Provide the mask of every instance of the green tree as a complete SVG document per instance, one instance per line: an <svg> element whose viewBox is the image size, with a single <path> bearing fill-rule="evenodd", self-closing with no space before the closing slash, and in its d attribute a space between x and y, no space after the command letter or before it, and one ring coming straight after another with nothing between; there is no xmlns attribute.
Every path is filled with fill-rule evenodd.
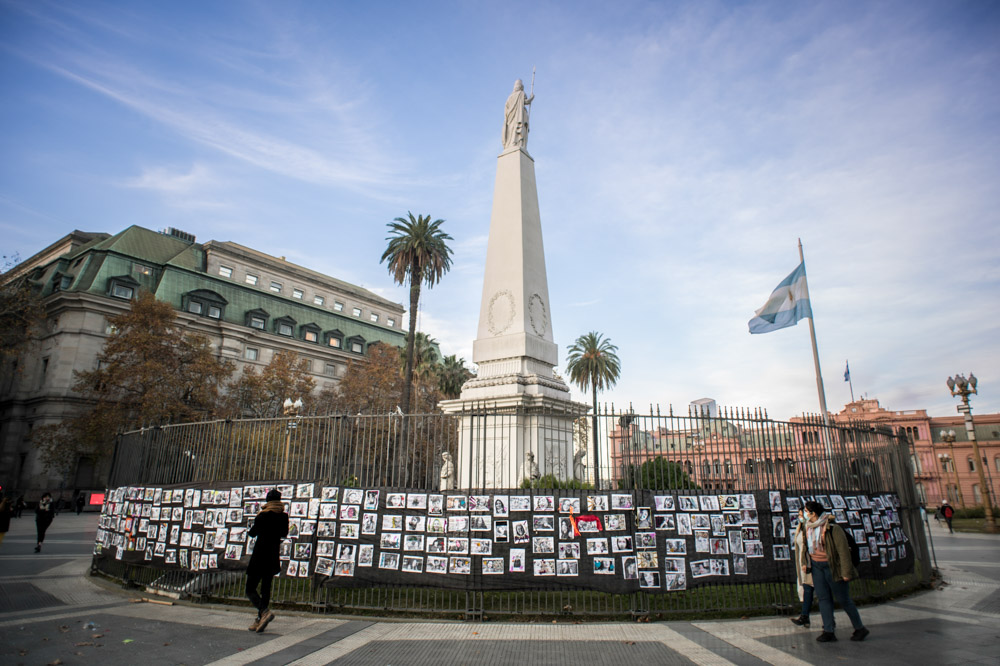
<svg viewBox="0 0 1000 666"><path fill-rule="evenodd" d="M627 488L631 483L635 488L650 490L696 490L701 489L691 478L687 471L682 466L663 457L657 457L638 466L628 465L626 469L625 478L618 480L619 488Z"/></svg>
<svg viewBox="0 0 1000 666"><path fill-rule="evenodd" d="M428 381L433 381L438 377L440 362L437 347L438 342L423 332L416 332L413 347L414 351L413 372L415 377ZM404 377L405 375L405 366L409 359L408 349L401 349L400 360Z"/></svg>
<svg viewBox="0 0 1000 666"><path fill-rule="evenodd" d="M379 263L387 263L387 267L395 282L401 286L410 285L410 304L403 391L401 398L401 409L409 414L413 377L414 348L416 336L416 324L421 285L426 284L430 289L450 270L452 249L446 243L453 239L440 228L444 221L439 219L432 222L429 216L414 216L408 212L408 218L396 218L389 226L388 245Z"/></svg>
<svg viewBox="0 0 1000 666"><path fill-rule="evenodd" d="M11 277L7 274L19 263L19 258L15 255L10 257L3 256L0 271L0 363L6 363L9 359L17 357L34 338L33 332L46 316L39 293L31 287L26 274L22 274Z"/></svg>
<svg viewBox="0 0 1000 666"><path fill-rule="evenodd" d="M175 310L169 303L158 301L150 292L141 292L129 311L108 319L113 331L106 340L95 370L77 372L73 390L76 394L93 401L94 407L78 416L64 420L61 424L39 428L32 439L41 450L42 458L49 469L67 470L81 454L100 460L110 453L115 435L124 430L145 426L204 419L214 414L219 400L220 389L233 371L233 363L217 359L208 339L203 336L186 334L175 325Z"/></svg>
<svg viewBox="0 0 1000 666"><path fill-rule="evenodd" d="M232 417L270 418L282 415L282 403L287 398L294 400L300 398L304 401L303 413L309 411L311 406L310 396L315 387L315 382L309 373L309 361L300 357L294 352L281 351L275 353L271 361L259 372L252 366L246 366L240 376L229 385L225 402L225 412Z"/></svg>
<svg viewBox="0 0 1000 666"><path fill-rule="evenodd" d="M451 355L444 358L439 370L438 381L439 388L445 399L456 399L460 396L463 385L475 375L465 366L465 360L454 355Z"/></svg>
<svg viewBox="0 0 1000 666"><path fill-rule="evenodd" d="M580 337L568 348L567 363L567 371L572 382L579 386L582 391L591 390L593 404L592 429L594 434L595 476L595 484L600 488L600 459L597 432L597 393L612 387L620 377L620 361L617 355L618 348L600 333L590 332Z"/></svg>

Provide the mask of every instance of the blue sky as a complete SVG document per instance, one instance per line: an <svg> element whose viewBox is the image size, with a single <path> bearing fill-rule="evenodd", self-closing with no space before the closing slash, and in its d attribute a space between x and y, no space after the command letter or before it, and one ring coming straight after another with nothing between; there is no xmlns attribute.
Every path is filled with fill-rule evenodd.
<svg viewBox="0 0 1000 666"><path fill-rule="evenodd" d="M131 224L185 229L203 240L233 240L367 287L400 303L407 299L379 262L389 221L410 211L445 219L455 252L454 270L423 296L420 327L468 361L475 337L503 104L515 78L529 79L537 67L529 149L536 163L554 330L563 372L566 347L583 332L601 331L620 347L622 379L603 399L644 409L652 403L684 410L689 401L709 395L723 405L766 408L775 419L818 410L807 325L750 337L746 321L797 263L797 237L804 245L828 406L836 412L850 398L842 369L850 358L855 394L878 398L888 409L956 413L943 381L952 373L974 371L982 380L974 411L1000 412L1000 4L992 2L377 2L32 2L0 2L0 230L3 254L26 257L73 229L116 232Z"/></svg>

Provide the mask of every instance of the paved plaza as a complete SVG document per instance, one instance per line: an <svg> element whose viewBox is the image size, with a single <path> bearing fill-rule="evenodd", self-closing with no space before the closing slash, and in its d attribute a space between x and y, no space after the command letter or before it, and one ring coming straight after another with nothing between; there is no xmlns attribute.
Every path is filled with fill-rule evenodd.
<svg viewBox="0 0 1000 666"><path fill-rule="evenodd" d="M0 550L0 664L212 664L381 665L522 664L529 665L611 663L743 665L852 663L861 664L998 664L1000 655L1000 536L951 534L932 523L934 546L947 586L881 605L861 608L862 617L872 633L865 643L850 642L848 628L840 629L839 643L817 644L819 617L815 613L812 631L794 627L787 618L692 622L548 624L428 622L323 617L282 611L263 635L247 632L252 617L250 609L179 602L172 606L131 602L138 594L86 576L98 515L57 515L41 554L34 554L34 515L14 520ZM849 627L849 620L838 611L838 626Z"/></svg>

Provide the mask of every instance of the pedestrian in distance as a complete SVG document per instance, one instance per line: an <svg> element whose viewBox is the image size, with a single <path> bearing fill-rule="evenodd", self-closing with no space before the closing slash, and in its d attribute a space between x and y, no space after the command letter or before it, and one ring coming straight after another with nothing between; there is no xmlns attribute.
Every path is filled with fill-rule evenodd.
<svg viewBox="0 0 1000 666"><path fill-rule="evenodd" d="M281 571L279 553L281 542L287 536L289 523L288 516L281 501L281 493L275 488L267 493L265 506L256 517L248 533L249 537L257 537L247 569L246 595L259 612L256 619L250 626L248 630L262 633L275 616L269 607L273 577ZM258 595L258 585L261 591Z"/></svg>
<svg viewBox="0 0 1000 666"><path fill-rule="evenodd" d="M15 513L15 517L20 518L24 509L26 508L26 504L23 495L20 495L17 499L14 506Z"/></svg>
<svg viewBox="0 0 1000 666"><path fill-rule="evenodd" d="M941 508L941 513L944 518L949 529L949 533L954 533L952 523L954 515L954 510L947 501L943 501Z"/></svg>
<svg viewBox="0 0 1000 666"><path fill-rule="evenodd" d="M791 619L792 623L806 628L810 628L810 612L814 596L814 589L807 542L806 523L804 512L801 508L798 513L798 520L793 538L793 542L799 597L802 602L800 616Z"/></svg>
<svg viewBox="0 0 1000 666"><path fill-rule="evenodd" d="M859 576L852 561L850 547L843 529L833 521L820 502L810 501L805 504L806 538L812 577L823 623L823 631L816 639L820 642L836 642L834 612L834 596L850 619L854 629L851 641L863 641L870 633L863 623L854 602L850 598L849 581Z"/></svg>
<svg viewBox="0 0 1000 666"><path fill-rule="evenodd" d="M46 531L51 524L54 517L54 510L50 493L46 492L43 495L35 512L36 516L37 544L34 550L35 553L40 552L45 536Z"/></svg>
<svg viewBox="0 0 1000 666"><path fill-rule="evenodd" d="M77 515L80 515L82 513L85 503L84 494L82 490L78 495L75 501Z"/></svg>
<svg viewBox="0 0 1000 666"><path fill-rule="evenodd" d="M0 544L2 544L4 538L10 526L10 521L14 513L13 505L10 499L4 496L0 501Z"/></svg>

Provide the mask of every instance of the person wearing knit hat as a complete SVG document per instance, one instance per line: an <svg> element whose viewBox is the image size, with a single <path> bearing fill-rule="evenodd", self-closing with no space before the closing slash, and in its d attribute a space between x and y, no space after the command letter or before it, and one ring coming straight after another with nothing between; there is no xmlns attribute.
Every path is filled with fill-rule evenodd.
<svg viewBox="0 0 1000 666"><path fill-rule="evenodd" d="M274 618L274 613L268 609L273 577L281 571L279 553L281 541L287 536L289 523L288 516L281 501L281 493L276 489L271 489L266 496L266 504L256 517L248 533L249 537L256 537L256 541L247 569L246 596L258 610L257 618L248 629L261 634ZM261 594L256 591L259 585Z"/></svg>

